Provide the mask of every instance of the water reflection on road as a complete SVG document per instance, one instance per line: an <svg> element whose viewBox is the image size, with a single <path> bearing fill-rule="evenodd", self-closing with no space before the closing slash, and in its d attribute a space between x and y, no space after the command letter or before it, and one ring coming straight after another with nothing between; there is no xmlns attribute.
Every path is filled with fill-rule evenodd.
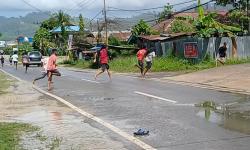
<svg viewBox="0 0 250 150"><path fill-rule="evenodd" d="M246 134L250 134L250 101L248 98L247 100L233 103L235 105L217 105L213 102L204 102L204 103L199 106L201 106L199 111L196 116L198 116L205 119L209 122L213 123L217 123L219 126L229 130L235 131Z"/></svg>

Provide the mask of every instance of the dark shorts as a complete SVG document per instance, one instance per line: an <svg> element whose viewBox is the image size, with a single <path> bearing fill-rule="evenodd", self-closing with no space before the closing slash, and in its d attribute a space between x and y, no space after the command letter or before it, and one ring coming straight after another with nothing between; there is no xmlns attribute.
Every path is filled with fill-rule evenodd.
<svg viewBox="0 0 250 150"><path fill-rule="evenodd" d="M61 73L57 70L48 70L47 73L48 77L48 81L52 81L52 75L61 76Z"/></svg>
<svg viewBox="0 0 250 150"><path fill-rule="evenodd" d="M14 64L17 64L19 62L15 61L14 60Z"/></svg>
<svg viewBox="0 0 250 150"><path fill-rule="evenodd" d="M152 67L152 62L146 62L146 68L149 69Z"/></svg>
<svg viewBox="0 0 250 150"><path fill-rule="evenodd" d="M141 69L145 68L144 67L144 62L139 60L138 59L138 64Z"/></svg>
<svg viewBox="0 0 250 150"><path fill-rule="evenodd" d="M101 64L100 66L102 71L109 70L109 65L107 64Z"/></svg>

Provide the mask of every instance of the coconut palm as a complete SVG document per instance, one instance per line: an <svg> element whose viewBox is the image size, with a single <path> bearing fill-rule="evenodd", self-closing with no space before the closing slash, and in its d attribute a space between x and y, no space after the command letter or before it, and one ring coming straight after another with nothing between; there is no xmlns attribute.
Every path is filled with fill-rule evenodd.
<svg viewBox="0 0 250 150"><path fill-rule="evenodd" d="M70 16L62 11L61 9L59 12L54 14L53 17L56 21L56 23L60 28L61 26L61 31L62 41L64 42L67 36L67 33L65 27L68 25L70 25Z"/></svg>

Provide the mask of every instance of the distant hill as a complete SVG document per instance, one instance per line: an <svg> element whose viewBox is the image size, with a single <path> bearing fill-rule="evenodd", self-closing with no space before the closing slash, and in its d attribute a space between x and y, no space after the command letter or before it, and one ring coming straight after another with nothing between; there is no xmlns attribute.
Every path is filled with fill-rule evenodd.
<svg viewBox="0 0 250 150"><path fill-rule="evenodd" d="M2 33L2 37L0 37L0 40L15 40L18 35L23 35L28 37L32 37L37 29L38 29L41 22L49 18L50 17L49 12L44 12L46 13L40 12L32 12L34 13L30 13L23 17L14 17L8 18L1 16L0 17L0 33ZM148 13L139 15L128 18L112 18L113 21L117 23L113 24L110 24L109 29L110 30L126 30L131 28L141 19L147 20L151 20L154 16L154 14L150 12ZM92 22L92 27L91 27L89 23L89 19L85 19L86 24L86 28L90 29L92 28L92 30L97 31L97 22L95 21ZM78 23L78 17L73 17L72 22L77 25Z"/></svg>
<svg viewBox="0 0 250 150"><path fill-rule="evenodd" d="M49 13L34 12L27 15L23 17L14 17L8 18L1 16L0 17L0 33L2 33L2 37L0 37L0 40L15 40L15 39L18 35L22 35L30 37L34 35L34 33L39 27L39 23L48 18L49 17Z"/></svg>

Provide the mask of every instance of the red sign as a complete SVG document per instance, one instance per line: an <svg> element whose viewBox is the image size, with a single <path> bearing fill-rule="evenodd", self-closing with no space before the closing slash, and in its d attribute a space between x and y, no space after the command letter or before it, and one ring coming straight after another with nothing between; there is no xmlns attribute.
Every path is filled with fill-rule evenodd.
<svg viewBox="0 0 250 150"><path fill-rule="evenodd" d="M191 43L185 43L184 48L184 54L185 58L197 58L198 56L198 48L197 43L193 42Z"/></svg>

